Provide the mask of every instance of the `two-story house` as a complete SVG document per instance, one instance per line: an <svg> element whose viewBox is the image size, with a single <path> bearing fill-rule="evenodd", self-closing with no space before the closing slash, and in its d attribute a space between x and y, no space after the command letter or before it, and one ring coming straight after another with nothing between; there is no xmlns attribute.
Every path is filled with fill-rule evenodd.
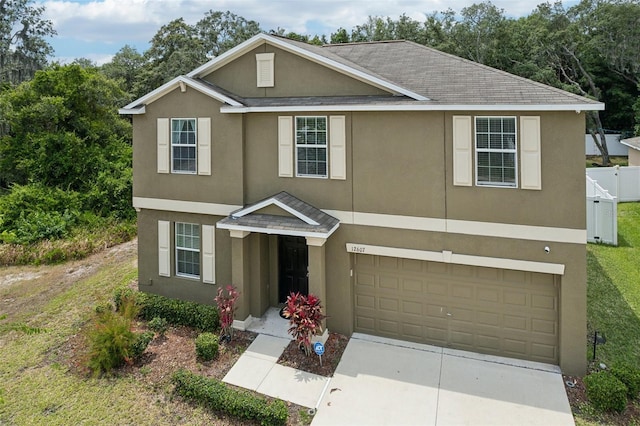
<svg viewBox="0 0 640 426"><path fill-rule="evenodd" d="M586 300L586 254L584 156L585 111L603 109L603 104L409 42L400 41L314 46L262 33L126 106L120 112L133 116L134 172L134 206L138 210L139 290L211 304L219 286L234 285L241 291L235 325L244 328L294 290L319 295L325 308L328 328L348 335L355 331L399 339L560 365L567 374L580 374L585 372Z"/></svg>

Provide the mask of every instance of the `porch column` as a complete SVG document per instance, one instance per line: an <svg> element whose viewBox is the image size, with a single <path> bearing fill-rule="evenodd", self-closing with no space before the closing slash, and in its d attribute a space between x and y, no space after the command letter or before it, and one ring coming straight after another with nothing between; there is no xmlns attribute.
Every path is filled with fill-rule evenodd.
<svg viewBox="0 0 640 426"><path fill-rule="evenodd" d="M232 283L236 288L239 293L239 297L236 303L237 309L235 314L234 327L239 329L244 330L249 326L251 321L250 312L250 288L249 265L249 245L247 237L251 232L244 231L230 230L231 241L232 263L231 273L232 277Z"/></svg>
<svg viewBox="0 0 640 426"><path fill-rule="evenodd" d="M306 237L308 249L308 277L309 293L313 294L319 298L323 307L323 312L326 316L326 276L325 243L327 238L310 237ZM319 339L324 343L328 335L328 331L326 328L326 320L323 320L322 325L324 332L323 336Z"/></svg>

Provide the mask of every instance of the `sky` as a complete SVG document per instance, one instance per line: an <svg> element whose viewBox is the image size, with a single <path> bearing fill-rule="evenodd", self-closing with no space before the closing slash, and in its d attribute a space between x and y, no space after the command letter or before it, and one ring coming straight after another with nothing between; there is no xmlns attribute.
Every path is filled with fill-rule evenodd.
<svg viewBox="0 0 640 426"><path fill-rule="evenodd" d="M422 22L428 14L444 11L450 8L457 12L482 0L317 0L313 1L295 0L46 0L37 0L34 4L45 6L44 18L51 20L58 34L49 40L55 51L53 59L66 64L77 58L86 58L100 65L109 61L125 45L133 46L141 54L149 47L149 42L161 27L180 17L191 25L202 19L209 10L220 11L229 11L248 20L256 20L264 31L280 28L300 34L328 36L342 26L350 32L355 26L365 23L369 15L396 18L403 14ZM504 10L507 17L519 17L527 15L545 0L492 0L493 5ZM568 8L579 0L566 0L562 3Z"/></svg>

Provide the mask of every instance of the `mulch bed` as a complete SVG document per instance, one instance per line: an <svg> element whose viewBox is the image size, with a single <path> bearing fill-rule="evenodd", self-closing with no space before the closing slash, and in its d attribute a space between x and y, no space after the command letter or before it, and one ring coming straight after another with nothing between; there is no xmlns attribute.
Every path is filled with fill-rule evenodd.
<svg viewBox="0 0 640 426"><path fill-rule="evenodd" d="M347 345L349 338L341 334L335 333L330 333L324 346L326 351L322 356L322 365L320 365L320 358L313 351L308 357L305 353L304 350L300 349L295 341L291 341L284 351L278 361L279 364L322 376L331 377L334 373L337 366Z"/></svg>

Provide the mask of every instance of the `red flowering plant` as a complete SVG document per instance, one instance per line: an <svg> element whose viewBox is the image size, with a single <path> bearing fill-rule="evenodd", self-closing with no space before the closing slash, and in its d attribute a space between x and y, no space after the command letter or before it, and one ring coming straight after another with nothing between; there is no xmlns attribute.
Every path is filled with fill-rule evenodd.
<svg viewBox="0 0 640 426"><path fill-rule="evenodd" d="M322 320L326 318L322 311L321 304L319 298L312 294L306 296L298 292L299 293L292 293L288 296L282 312L284 317L290 320L290 327L288 331L295 339L299 347L304 350L306 355L310 356L312 347L311 340L314 335L319 335L323 332L322 325Z"/></svg>
<svg viewBox="0 0 640 426"><path fill-rule="evenodd" d="M226 286L226 295L221 285L218 289L217 295L214 299L219 310L221 331L220 336L230 341L233 336L233 327L234 315L236 308L235 304L239 296L237 289L233 286Z"/></svg>

